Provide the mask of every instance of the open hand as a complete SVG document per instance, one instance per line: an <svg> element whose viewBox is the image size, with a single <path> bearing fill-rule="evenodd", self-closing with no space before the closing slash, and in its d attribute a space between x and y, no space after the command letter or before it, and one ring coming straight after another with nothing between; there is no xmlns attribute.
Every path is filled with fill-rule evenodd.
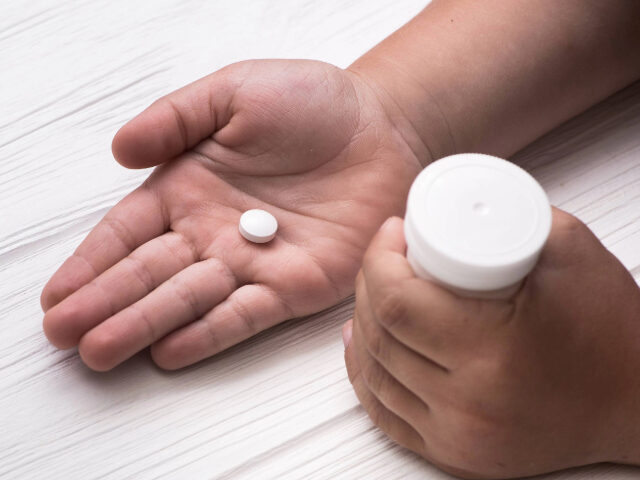
<svg viewBox="0 0 640 480"><path fill-rule="evenodd" d="M506 478L532 475L570 467L605 461L640 464L640 291L630 274L582 223L567 213L555 209L551 235L538 263L516 295L507 301L460 298L433 283L416 277L406 259L401 219L387 221L371 243L356 282L356 317L344 327L346 367L358 398L375 423L399 443L421 455L448 472L467 478Z"/></svg>
<svg viewBox="0 0 640 480"><path fill-rule="evenodd" d="M403 212L406 192L422 165L363 78L324 63L309 61L252 61L231 65L159 100L121 129L113 141L114 157L126 167L139 168L161 164L140 187L121 201L102 220L48 282L42 294L45 333L53 344L63 349L78 345L82 360L94 370L108 370L150 345L153 359L162 368L175 369L199 361L280 322L327 308L353 292L353 281L369 239L386 216ZM238 234L238 220L244 210L260 207L272 213L280 223L276 238L268 244L252 244Z"/></svg>

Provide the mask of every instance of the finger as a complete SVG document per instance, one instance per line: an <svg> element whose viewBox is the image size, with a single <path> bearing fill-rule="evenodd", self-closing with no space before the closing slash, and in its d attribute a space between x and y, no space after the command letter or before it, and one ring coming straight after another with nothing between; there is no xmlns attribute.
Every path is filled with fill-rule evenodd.
<svg viewBox="0 0 640 480"><path fill-rule="evenodd" d="M72 255L60 267L44 287L41 297L42 308L45 312L84 285L88 283L117 262L124 258L139 246L164 233L168 227L161 202L145 183L128 195L112 208L83 241Z"/></svg>
<svg viewBox="0 0 640 480"><path fill-rule="evenodd" d="M227 299L197 321L171 334L153 345L151 351L155 363L162 368L172 370L192 364L222 351L276 324L294 317L293 313L286 305L277 293L264 284L249 284L241 287L232 293Z"/></svg>
<svg viewBox="0 0 640 480"><path fill-rule="evenodd" d="M349 379L361 404L371 419L373 423L386 433L390 438L400 445L413 451L424 456L424 443L422 438L416 430L404 420L385 407L371 392L364 381L361 372L354 350L350 342L345 351L345 362Z"/></svg>
<svg viewBox="0 0 640 480"><path fill-rule="evenodd" d="M438 392L445 388L445 382L448 377L448 370L444 367L430 359L423 356L399 342L382 328L375 320L371 311L367 291L361 276L359 276L356 283L356 328L358 332L357 338L374 360L402 385L426 402L432 397L434 391Z"/></svg>
<svg viewBox="0 0 640 480"><path fill-rule="evenodd" d="M197 261L196 254L181 234L170 232L142 245L118 263L47 311L43 321L44 331L50 341L59 348L70 348L78 344L81 337L89 330L145 296L175 274Z"/></svg>
<svg viewBox="0 0 640 480"><path fill-rule="evenodd" d="M377 273L382 265L387 275L387 283L398 283L415 278L415 274L406 259L406 244L403 229L404 221L398 217L389 217L382 225L371 241L363 259L363 271L365 261L371 270L372 267Z"/></svg>
<svg viewBox="0 0 640 480"><path fill-rule="evenodd" d="M200 318L203 314L225 299L237 286L235 278L226 265L219 260L213 258L192 265L176 274L144 298L114 315L85 334L80 341L79 352L85 363L94 370L103 371L111 369L179 327Z"/></svg>
<svg viewBox="0 0 640 480"><path fill-rule="evenodd" d="M230 103L235 90L238 76L230 76L227 69L223 69L198 80L159 99L121 128L116 134L112 143L113 154L117 161L128 168L144 168L160 164L172 159L222 128L230 119Z"/></svg>
<svg viewBox="0 0 640 480"><path fill-rule="evenodd" d="M372 241L364 257L362 270L368 296L375 321L392 336L407 347L447 368L453 368L485 338L506 323L512 316L514 305L507 301L489 301L459 297L433 282L416 277L403 253L402 232L402 220L392 219L381 228Z"/></svg>
<svg viewBox="0 0 640 480"><path fill-rule="evenodd" d="M366 349L359 326L360 320L356 315L353 322L353 336L350 346L354 350L363 380L372 394L389 410L417 429L424 428L427 422L429 407L423 400L403 385L378 363ZM428 378L425 378L424 382L428 382Z"/></svg>

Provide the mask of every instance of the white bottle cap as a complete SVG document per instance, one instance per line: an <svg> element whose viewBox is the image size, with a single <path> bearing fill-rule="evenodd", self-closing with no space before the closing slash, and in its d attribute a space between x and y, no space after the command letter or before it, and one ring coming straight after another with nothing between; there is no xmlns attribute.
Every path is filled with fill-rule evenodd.
<svg viewBox="0 0 640 480"><path fill-rule="evenodd" d="M454 288L481 292L503 289L521 281L533 268L550 232L551 224L551 208L545 192L535 179L519 167L505 160L482 154L459 154L436 161L422 171L415 180L409 193L405 223L405 235L408 247L408 255L418 275L421 269L437 281Z"/></svg>

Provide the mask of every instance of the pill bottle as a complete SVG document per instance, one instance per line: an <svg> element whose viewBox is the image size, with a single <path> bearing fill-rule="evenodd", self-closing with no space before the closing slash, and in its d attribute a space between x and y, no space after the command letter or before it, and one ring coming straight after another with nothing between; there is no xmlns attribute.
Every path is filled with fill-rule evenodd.
<svg viewBox="0 0 640 480"><path fill-rule="evenodd" d="M551 208L545 192L535 179L521 168L500 158L481 154L458 154L441 159L429 165L417 177L410 188L404 225L404 231L407 244L407 258L417 276L434 281L462 296L494 299L507 298L517 291L522 281L535 265L551 229Z"/></svg>

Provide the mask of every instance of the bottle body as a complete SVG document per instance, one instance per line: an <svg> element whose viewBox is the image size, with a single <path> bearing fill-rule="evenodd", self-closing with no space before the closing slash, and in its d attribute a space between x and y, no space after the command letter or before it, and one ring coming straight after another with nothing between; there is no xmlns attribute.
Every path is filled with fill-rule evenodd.
<svg viewBox="0 0 640 480"><path fill-rule="evenodd" d="M507 298L517 291L523 279L534 266L550 231L551 221L551 209L546 195L540 186L528 173L507 161L482 154L461 154L438 160L423 170L413 183L409 195L405 220L405 235L407 243L407 257L416 275L436 282L462 296L484 298Z"/></svg>
<svg viewBox="0 0 640 480"><path fill-rule="evenodd" d="M491 290L472 290L461 288L445 283L429 274L422 266L412 253L412 249L408 247L406 255L408 261L416 275L421 278L432 281L442 286L456 294L462 297L472 298L491 299L499 300L500 299L507 299L517 292L522 283L522 280L514 284L509 286Z"/></svg>

